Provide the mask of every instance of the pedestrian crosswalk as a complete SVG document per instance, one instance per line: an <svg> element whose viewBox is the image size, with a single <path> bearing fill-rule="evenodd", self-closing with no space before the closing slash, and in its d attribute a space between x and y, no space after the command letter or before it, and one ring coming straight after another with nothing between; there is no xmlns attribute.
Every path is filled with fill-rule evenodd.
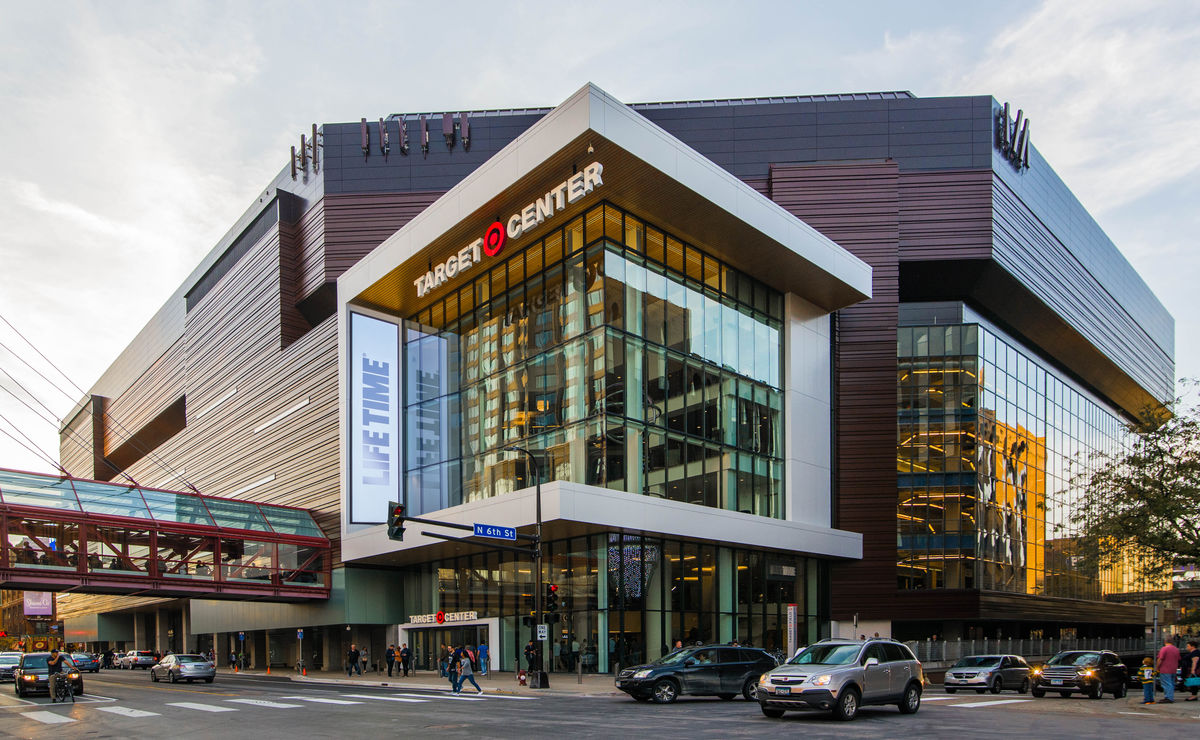
<svg viewBox="0 0 1200 740"><path fill-rule="evenodd" d="M413 692L363 693L314 692L282 696L272 695L268 698L241 698L200 701L168 702L154 708L158 711L115 704L93 707L97 710L113 716L134 719L162 717L164 713L183 712L228 713L252 708L272 710L290 710L359 705L375 702L382 703L422 704L453 701L484 702L498 700L538 700L534 697L505 696L493 694L475 695L456 695L445 693L417 693ZM82 717L63 714L47 710L38 710L18 713L23 718L47 725L67 724L79 721Z"/></svg>

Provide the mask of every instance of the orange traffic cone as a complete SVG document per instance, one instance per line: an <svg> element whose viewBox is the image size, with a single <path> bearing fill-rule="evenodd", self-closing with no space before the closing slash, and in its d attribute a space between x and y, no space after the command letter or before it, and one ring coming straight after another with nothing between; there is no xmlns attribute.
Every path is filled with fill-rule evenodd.
<svg viewBox="0 0 1200 740"><path fill-rule="evenodd" d="M307 675L307 670L306 668L302 668L302 675L305 676Z"/></svg>
<svg viewBox="0 0 1200 740"><path fill-rule="evenodd" d="M270 675L270 668L269 663L266 669L266 674L269 675Z"/></svg>

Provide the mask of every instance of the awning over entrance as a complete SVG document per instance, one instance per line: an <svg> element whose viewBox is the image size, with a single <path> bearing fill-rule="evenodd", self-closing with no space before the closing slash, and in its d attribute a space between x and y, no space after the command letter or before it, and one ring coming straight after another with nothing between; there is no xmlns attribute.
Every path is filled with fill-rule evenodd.
<svg viewBox="0 0 1200 740"><path fill-rule="evenodd" d="M117 484L0 469L0 582L13 589L173 597L196 596L244 600L293 601L329 598L330 544L307 510L289 507Z"/></svg>

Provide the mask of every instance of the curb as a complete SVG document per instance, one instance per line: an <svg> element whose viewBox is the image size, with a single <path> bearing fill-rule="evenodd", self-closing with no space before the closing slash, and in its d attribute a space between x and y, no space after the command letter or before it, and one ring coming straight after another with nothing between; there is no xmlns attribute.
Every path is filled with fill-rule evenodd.
<svg viewBox="0 0 1200 740"><path fill-rule="evenodd" d="M398 683L383 681L349 680L334 678L327 678L307 676L289 676L290 681L347 686L374 686L392 688L404 688L420 690L437 691L446 689L445 685L415 684ZM591 697L616 696L623 695L620 691L601 692L587 691L585 687L580 687L580 691L569 691L562 689L546 689L541 695L549 695ZM497 694L515 696L520 696L528 694L539 695L532 692L523 692L500 688L490 688L484 687L484 694Z"/></svg>

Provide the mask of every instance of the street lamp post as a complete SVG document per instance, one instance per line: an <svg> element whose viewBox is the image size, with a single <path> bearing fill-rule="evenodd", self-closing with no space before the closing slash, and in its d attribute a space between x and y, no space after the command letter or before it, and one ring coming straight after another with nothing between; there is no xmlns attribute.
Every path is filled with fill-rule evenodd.
<svg viewBox="0 0 1200 740"><path fill-rule="evenodd" d="M540 470L535 456L527 449L514 445L503 447L505 451L522 453L527 456L532 466L535 482L535 505L536 509L534 551L535 569L535 591L534 595L535 615L534 624L531 628L531 638L538 646L539 651L538 662L538 684L542 685L544 676L543 665L543 657L541 653L542 644L537 638L537 625L541 624L543 620L542 610L543 582L542 555L542 512L540 483L541 479Z"/></svg>

